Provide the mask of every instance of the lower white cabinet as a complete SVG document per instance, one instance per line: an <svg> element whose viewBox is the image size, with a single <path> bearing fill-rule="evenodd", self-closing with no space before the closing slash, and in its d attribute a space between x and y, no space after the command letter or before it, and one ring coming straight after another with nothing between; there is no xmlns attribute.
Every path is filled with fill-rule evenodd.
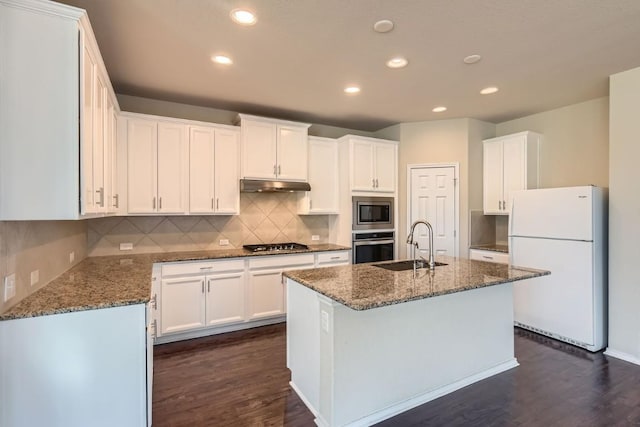
<svg viewBox="0 0 640 427"><path fill-rule="evenodd" d="M475 260L504 264L509 264L509 255L508 253L486 250L474 249L470 249L469 256L470 259Z"/></svg>
<svg viewBox="0 0 640 427"><path fill-rule="evenodd" d="M162 275L160 301L160 335L178 333L211 326L221 325L243 321L245 317L244 307L245 289L245 266L243 260L225 260L223 261L193 262L170 263L162 266L161 271Z"/></svg>
<svg viewBox="0 0 640 427"><path fill-rule="evenodd" d="M299 254L273 255L228 259L163 263L154 265L153 272L150 324L151 336L161 343L226 332L284 321L286 312L286 294L282 271L350 264L351 256L349 250L331 251Z"/></svg>
<svg viewBox="0 0 640 427"><path fill-rule="evenodd" d="M301 254L299 255L284 255L259 257L249 260L249 320L267 318L286 314L285 290L281 274L285 270L295 270L315 267L315 254Z"/></svg>

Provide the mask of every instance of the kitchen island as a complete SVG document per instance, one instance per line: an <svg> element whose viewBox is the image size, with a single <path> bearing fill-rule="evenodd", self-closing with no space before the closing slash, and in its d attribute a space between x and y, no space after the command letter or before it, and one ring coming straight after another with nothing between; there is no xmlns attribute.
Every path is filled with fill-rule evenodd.
<svg viewBox="0 0 640 427"><path fill-rule="evenodd" d="M287 283L287 365L291 371L291 385L315 416L319 426L351 426L370 425L470 384L517 366L513 342L513 288L511 282L550 274L546 271L441 256L437 261L447 264L433 270L419 269L414 277L413 270L391 271L369 264L285 272Z"/></svg>

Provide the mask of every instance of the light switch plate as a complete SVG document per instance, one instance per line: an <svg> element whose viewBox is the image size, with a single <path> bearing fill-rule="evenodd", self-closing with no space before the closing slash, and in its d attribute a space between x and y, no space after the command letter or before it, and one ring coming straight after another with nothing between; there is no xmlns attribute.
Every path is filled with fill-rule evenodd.
<svg viewBox="0 0 640 427"><path fill-rule="evenodd" d="M4 277L4 300L5 302L14 297L16 292L16 282L15 273Z"/></svg>
<svg viewBox="0 0 640 427"><path fill-rule="evenodd" d="M219 245L221 246L225 246L229 245L229 240L227 239L220 239L219 241Z"/></svg>
<svg viewBox="0 0 640 427"><path fill-rule="evenodd" d="M133 243L120 243L119 248L121 251L125 251L132 250L133 248Z"/></svg>
<svg viewBox="0 0 640 427"><path fill-rule="evenodd" d="M320 236L318 235L312 235L311 237L312 241L318 241L320 240Z"/></svg>
<svg viewBox="0 0 640 427"><path fill-rule="evenodd" d="M75 260L75 251L74 253L73 251L69 253L69 262L70 264L74 262Z"/></svg>
<svg viewBox="0 0 640 427"><path fill-rule="evenodd" d="M39 270L35 270L31 272L30 283L31 281L31 286L33 286L39 282Z"/></svg>

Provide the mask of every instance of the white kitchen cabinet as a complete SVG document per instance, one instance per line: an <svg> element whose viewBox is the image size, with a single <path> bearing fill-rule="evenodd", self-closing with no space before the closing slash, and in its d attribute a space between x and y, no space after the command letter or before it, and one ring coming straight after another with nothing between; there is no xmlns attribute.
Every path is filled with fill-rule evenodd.
<svg viewBox="0 0 640 427"><path fill-rule="evenodd" d="M227 215L239 213L239 132L235 129L217 127L191 126L189 142L189 210L190 214L210 214L214 213Z"/></svg>
<svg viewBox="0 0 640 427"><path fill-rule="evenodd" d="M307 141L309 124L285 121L240 114L242 147L241 151L242 165L242 177L249 179L276 179L288 181L307 181L308 177L307 166Z"/></svg>
<svg viewBox="0 0 640 427"><path fill-rule="evenodd" d="M223 325L245 321L245 266L243 260L224 260L218 261L171 263L162 265L161 270L162 278L161 282L160 311L160 334L163 335L189 331L206 327Z"/></svg>
<svg viewBox="0 0 640 427"><path fill-rule="evenodd" d="M186 202L188 187L188 128L185 124L129 117L127 127L127 160L128 214L151 214L155 213L170 214L183 214L187 212Z"/></svg>
<svg viewBox="0 0 640 427"><path fill-rule="evenodd" d="M339 179L338 144L336 140L327 138L313 137L309 137L308 142L308 169L309 183L311 187L311 191L300 193L298 201L298 214L302 215L321 214L339 214Z"/></svg>
<svg viewBox="0 0 640 427"><path fill-rule="evenodd" d="M393 193L396 191L397 161L397 142L349 135L343 138L349 141L349 159L350 181L351 191L358 192L376 192Z"/></svg>
<svg viewBox="0 0 640 427"><path fill-rule="evenodd" d="M534 132L527 131L490 139L483 141L483 205L485 214L505 215L509 213L512 192L521 190L537 188L539 177L539 147L542 136Z"/></svg>
<svg viewBox="0 0 640 427"><path fill-rule="evenodd" d="M85 11L52 2L27 2L15 0L1 0L0 5L0 56L2 63L12 65L3 68L0 83L0 109L2 116L0 127L0 220L45 220L74 219L105 215L107 210L104 197L109 185L105 178L105 124L108 120L106 102L109 98L117 112L119 108Z"/></svg>
<svg viewBox="0 0 640 427"><path fill-rule="evenodd" d="M469 259L503 264L509 264L509 254L507 253L492 251L488 250L474 249L469 249Z"/></svg>
<svg viewBox="0 0 640 427"><path fill-rule="evenodd" d="M284 284L281 273L285 270L295 270L309 268L313 268L315 264L314 254L301 254L299 255L282 255L257 257L249 260L249 275L248 279L249 307L248 320L253 320L281 316L286 314L286 305Z"/></svg>
<svg viewBox="0 0 640 427"><path fill-rule="evenodd" d="M330 252L322 252L316 254L316 267L329 267L334 266L347 265L351 264L351 258L350 251L334 251Z"/></svg>

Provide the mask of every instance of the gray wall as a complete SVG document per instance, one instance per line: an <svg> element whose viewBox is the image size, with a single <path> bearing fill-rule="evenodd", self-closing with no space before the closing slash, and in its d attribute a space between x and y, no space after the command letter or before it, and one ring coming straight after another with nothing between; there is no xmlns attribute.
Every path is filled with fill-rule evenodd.
<svg viewBox="0 0 640 427"><path fill-rule="evenodd" d="M640 364L640 276L637 269L640 237L640 193L638 183L640 179L640 170L637 163L640 158L640 67L610 77L610 117L609 192L609 340L608 351L612 350L623 354Z"/></svg>

